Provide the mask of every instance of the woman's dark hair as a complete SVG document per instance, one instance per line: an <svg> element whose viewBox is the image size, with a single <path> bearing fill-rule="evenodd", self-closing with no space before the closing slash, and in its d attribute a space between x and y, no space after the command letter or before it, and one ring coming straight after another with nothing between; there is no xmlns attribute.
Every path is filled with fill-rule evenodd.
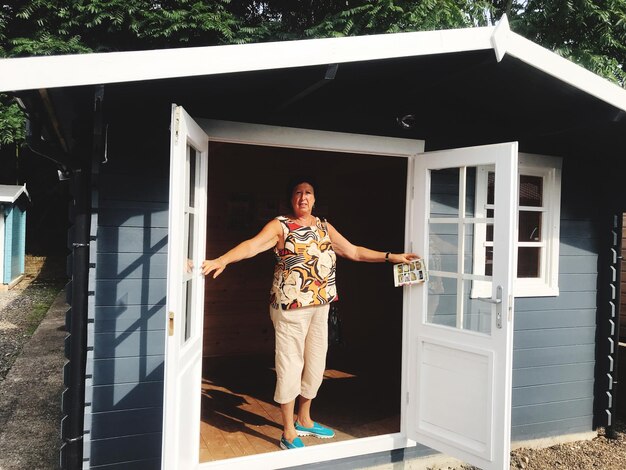
<svg viewBox="0 0 626 470"><path fill-rule="evenodd" d="M302 183L307 183L311 185L317 197L317 184L315 178L309 175L298 175L290 178L287 188L287 201L290 203L293 192L298 185Z"/></svg>

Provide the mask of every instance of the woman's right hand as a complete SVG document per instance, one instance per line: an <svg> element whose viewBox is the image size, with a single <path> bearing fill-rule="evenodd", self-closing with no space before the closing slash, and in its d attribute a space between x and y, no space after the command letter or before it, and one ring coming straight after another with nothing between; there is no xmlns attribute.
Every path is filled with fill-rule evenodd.
<svg viewBox="0 0 626 470"><path fill-rule="evenodd" d="M217 278L224 270L226 268L226 264L219 258L215 259L203 261L201 267L202 273L206 276L210 274L214 270L213 279Z"/></svg>

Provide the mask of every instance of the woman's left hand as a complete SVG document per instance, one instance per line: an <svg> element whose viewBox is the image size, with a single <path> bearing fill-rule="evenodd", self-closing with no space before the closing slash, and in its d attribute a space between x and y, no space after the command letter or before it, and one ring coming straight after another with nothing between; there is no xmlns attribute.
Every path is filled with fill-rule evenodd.
<svg viewBox="0 0 626 470"><path fill-rule="evenodd" d="M392 264L406 263L410 263L410 261L422 258L420 256L414 253L402 253L400 254L390 254L389 257L389 262L394 263Z"/></svg>

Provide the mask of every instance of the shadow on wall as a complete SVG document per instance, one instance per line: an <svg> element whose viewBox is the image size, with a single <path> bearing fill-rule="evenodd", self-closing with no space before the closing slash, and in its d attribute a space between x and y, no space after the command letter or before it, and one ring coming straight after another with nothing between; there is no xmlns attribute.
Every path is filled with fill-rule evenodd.
<svg viewBox="0 0 626 470"><path fill-rule="evenodd" d="M108 175L103 178L108 180L100 199L101 207L97 209L98 224L96 296L92 309L94 334L89 336L93 360L88 361L87 377L92 379L92 387L88 387L86 401L91 404L89 455L91 465L147 459L145 468L158 467L161 444L163 389L168 215L167 208L167 181L142 177L141 185L127 175ZM141 201L141 189L157 187L160 195L149 202ZM106 187L117 199L109 197ZM124 193L120 202L119 192Z"/></svg>

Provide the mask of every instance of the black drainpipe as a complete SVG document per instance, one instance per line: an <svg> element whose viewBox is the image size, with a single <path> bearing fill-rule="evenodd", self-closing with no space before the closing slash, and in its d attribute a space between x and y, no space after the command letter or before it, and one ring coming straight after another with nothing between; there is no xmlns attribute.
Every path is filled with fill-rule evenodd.
<svg viewBox="0 0 626 470"><path fill-rule="evenodd" d="M71 307L70 324L69 330L70 334L69 375L68 380L69 402L66 433L64 437L66 453L61 452L61 460L62 468L70 470L78 470L83 468L83 451L87 338L88 308L88 297L95 294L89 291L90 246L91 206L91 163L100 160L104 152L103 129L103 108L104 86L100 85L95 88L93 114L93 136L91 158L82 159L82 168L74 170L72 176L73 198L73 216L74 224L73 231L71 267L72 271L71 290L69 297Z"/></svg>
<svg viewBox="0 0 626 470"><path fill-rule="evenodd" d="M70 306L68 331L69 335L69 351L65 351L70 362L66 365L69 369L66 381L67 388L64 394L64 402L66 415L63 420L62 435L64 443L61 453L61 468L73 470L82 468L84 416L87 319L90 214L89 207L89 171L80 167L72 172L72 188L73 238L71 242L71 285L67 295Z"/></svg>

